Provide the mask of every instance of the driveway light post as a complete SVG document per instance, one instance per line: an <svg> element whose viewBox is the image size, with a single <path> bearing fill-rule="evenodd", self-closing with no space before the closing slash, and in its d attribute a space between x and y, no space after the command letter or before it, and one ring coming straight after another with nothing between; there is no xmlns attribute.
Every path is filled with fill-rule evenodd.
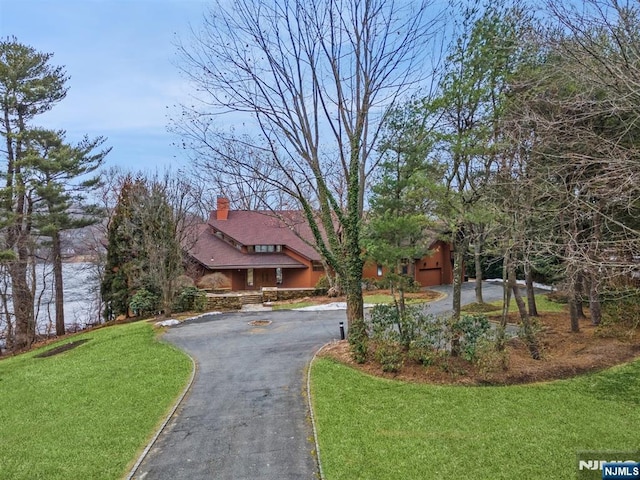
<svg viewBox="0 0 640 480"><path fill-rule="evenodd" d="M345 339L344 322L340 321L342 322L339 322L340 336L341 340L343 340Z"/></svg>

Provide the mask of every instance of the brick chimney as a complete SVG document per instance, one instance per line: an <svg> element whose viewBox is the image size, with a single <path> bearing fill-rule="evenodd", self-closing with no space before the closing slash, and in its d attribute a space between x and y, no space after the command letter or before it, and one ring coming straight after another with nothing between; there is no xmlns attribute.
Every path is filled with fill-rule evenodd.
<svg viewBox="0 0 640 480"><path fill-rule="evenodd" d="M217 196L217 209L216 216L217 220L227 220L229 212L229 202L228 198L221 196Z"/></svg>

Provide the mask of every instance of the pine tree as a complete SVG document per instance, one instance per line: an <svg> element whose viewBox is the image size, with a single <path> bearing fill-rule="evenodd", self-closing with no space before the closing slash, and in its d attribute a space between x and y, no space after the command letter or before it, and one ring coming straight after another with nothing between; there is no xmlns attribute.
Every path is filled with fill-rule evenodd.
<svg viewBox="0 0 640 480"><path fill-rule="evenodd" d="M142 267L144 263L144 252L141 248L142 242L140 238L142 231L135 217L135 206L138 199L144 195L146 188L141 180L127 176L124 180L121 187L118 201L108 226L108 232L107 257L104 276L101 286L101 295L105 306L104 313L105 320L111 320L121 315L128 315L131 298L135 292Z"/></svg>
<svg viewBox="0 0 640 480"><path fill-rule="evenodd" d="M101 137L91 140L86 137L75 146L64 142L64 133L44 130L34 130L30 135L28 154L25 158L25 163L32 171L32 183L35 196L33 222L39 234L51 238L51 259L54 274L56 335L65 335L61 232L68 230L81 228L94 224L100 220L99 212L96 206L86 204L86 194L99 185L99 176L87 177L99 168L110 149L94 152L106 141Z"/></svg>
<svg viewBox="0 0 640 480"><path fill-rule="evenodd" d="M27 187L25 159L30 123L36 116L49 110L66 96L67 89L65 85L68 78L63 68L50 65L52 54L38 52L34 48L21 44L14 37L0 41L0 133L6 143L2 154L6 161L2 174L5 184L0 193L0 228L2 232L1 257L6 264L11 278L13 303L15 318L15 341L9 338L10 348L19 349L30 346L35 339L36 327L34 315L34 294L27 275L28 269L33 262L31 230L33 226L31 216L33 205L30 191Z"/></svg>

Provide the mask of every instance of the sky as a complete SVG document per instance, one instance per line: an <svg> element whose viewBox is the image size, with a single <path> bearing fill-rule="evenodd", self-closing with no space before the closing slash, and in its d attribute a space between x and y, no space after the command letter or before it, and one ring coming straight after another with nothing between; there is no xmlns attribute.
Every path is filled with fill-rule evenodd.
<svg viewBox="0 0 640 480"><path fill-rule="evenodd" d="M106 167L117 166L130 171L163 171L168 168L175 171L187 165L186 154L172 145L178 138L167 131L168 116L177 112L176 105L189 102L191 87L179 70L176 44L178 40L189 41L192 27L198 30L207 7L205 0L0 0L0 38L15 36L19 42L30 46L41 52L53 53L50 64L64 66L69 77L67 97L36 120L39 127L66 130L68 142L77 142L85 135L106 137L105 147L113 147L105 162Z"/></svg>

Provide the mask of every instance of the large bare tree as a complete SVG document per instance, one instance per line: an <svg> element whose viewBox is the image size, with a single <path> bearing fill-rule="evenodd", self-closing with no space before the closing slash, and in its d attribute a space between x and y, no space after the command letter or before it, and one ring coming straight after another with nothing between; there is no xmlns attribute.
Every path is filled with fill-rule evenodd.
<svg viewBox="0 0 640 480"><path fill-rule="evenodd" d="M303 211L312 229L318 249L327 263L340 277L347 296L347 315L351 334L363 333L362 266L360 231L367 179L375 165L375 148L385 110L420 81L435 29L436 17L425 1L405 3L386 0L324 0L311 2L304 0L237 0L230 2L217 2L205 17L203 27L195 32L192 43L180 46L184 70L195 86L199 102L184 110L175 125L187 147L212 170L241 170L248 178L264 180L273 188L286 194ZM229 154L228 142L239 143L260 154L238 158ZM249 136L222 129L222 121L240 126L242 122L255 127ZM334 189L337 184L345 187L339 191ZM265 172L278 172L266 178Z"/></svg>
<svg viewBox="0 0 640 480"><path fill-rule="evenodd" d="M640 253L640 232L638 219L640 210L639 88L640 80L640 11L638 7L613 0L588 1L585 9L550 1L548 5L554 21L549 31L539 37L540 47L536 62L520 73L511 86L512 109L507 130L515 146L527 151L526 176L518 175L519 188L531 191L526 204L539 208L519 209L520 216L530 217L526 222L536 226L536 233L528 239L536 253L557 259L569 294L572 331L578 332L584 289L588 290L592 320L596 325L600 320L600 295L603 289L617 282L629 280L638 269L637 259Z"/></svg>

